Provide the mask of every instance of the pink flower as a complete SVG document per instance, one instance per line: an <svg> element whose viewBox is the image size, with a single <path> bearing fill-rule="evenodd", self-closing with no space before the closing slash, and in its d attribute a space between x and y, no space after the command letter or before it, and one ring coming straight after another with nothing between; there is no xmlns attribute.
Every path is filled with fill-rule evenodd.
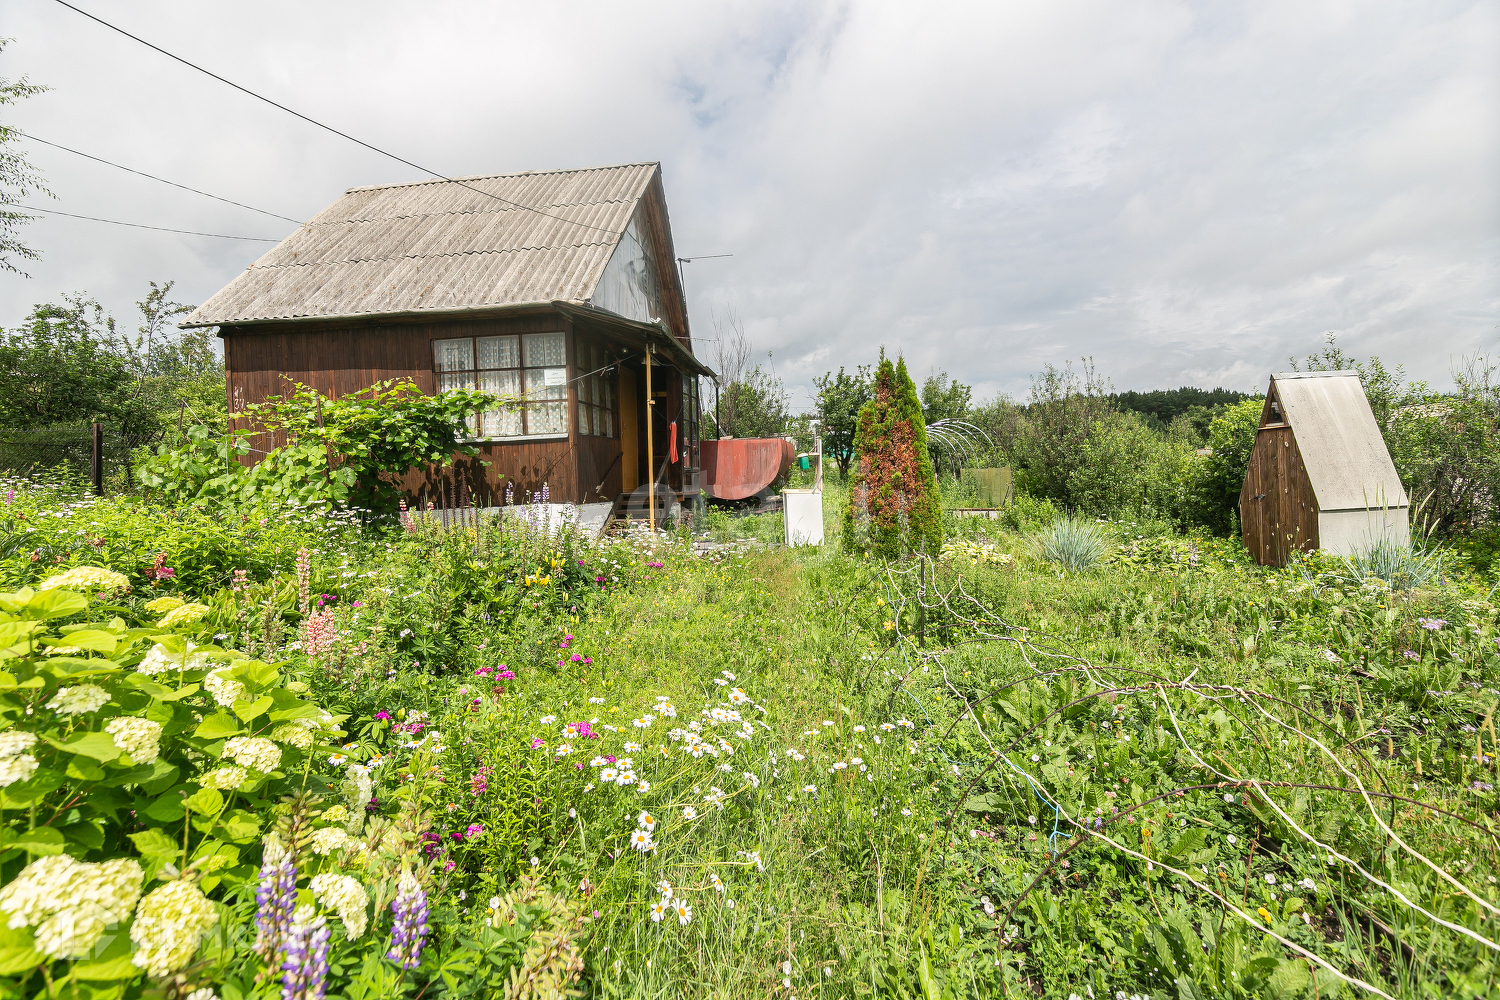
<svg viewBox="0 0 1500 1000"><path fill-rule="evenodd" d="M544 746L544 740L537 736L531 743L531 749L535 750Z"/></svg>
<svg viewBox="0 0 1500 1000"><path fill-rule="evenodd" d="M578 662L582 661L583 657L579 653L575 653L569 658L574 662Z"/></svg>
<svg viewBox="0 0 1500 1000"><path fill-rule="evenodd" d="M376 713L374 717L377 720L389 721L393 717L387 712L383 710Z"/></svg>
<svg viewBox="0 0 1500 1000"><path fill-rule="evenodd" d="M514 672L502 666L499 670L496 675L500 679L513 679L515 676Z"/></svg>
<svg viewBox="0 0 1500 1000"><path fill-rule="evenodd" d="M466 838L471 839L475 838L483 834L485 828L480 824L476 823L469 825L466 829L465 834Z"/></svg>

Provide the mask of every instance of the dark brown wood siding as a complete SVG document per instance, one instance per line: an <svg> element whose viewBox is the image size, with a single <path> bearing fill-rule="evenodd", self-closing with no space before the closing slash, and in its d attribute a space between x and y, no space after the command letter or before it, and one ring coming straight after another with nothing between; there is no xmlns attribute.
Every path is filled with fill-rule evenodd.
<svg viewBox="0 0 1500 1000"><path fill-rule="evenodd" d="M572 333L572 322L555 311L472 320L290 323L223 328L230 414L239 414L248 405L293 392L298 382L332 398L358 392L380 381L407 378L428 394L436 391L432 341L447 338L558 331ZM511 486L514 502L527 502L546 485L554 502L595 502L614 499L621 490L620 440L578 434L575 351L569 336L569 437L562 439L482 444L479 456L458 459L450 468L411 471L402 483L417 505L494 504L504 502L506 486ZM268 450L285 442L264 433L251 439L252 448Z"/></svg>
<svg viewBox="0 0 1500 1000"><path fill-rule="evenodd" d="M1318 510L1315 496L1291 427L1282 425L1259 427L1249 463L1240 501L1243 540L1248 552L1261 565L1284 566L1295 550L1309 551L1318 548Z"/></svg>

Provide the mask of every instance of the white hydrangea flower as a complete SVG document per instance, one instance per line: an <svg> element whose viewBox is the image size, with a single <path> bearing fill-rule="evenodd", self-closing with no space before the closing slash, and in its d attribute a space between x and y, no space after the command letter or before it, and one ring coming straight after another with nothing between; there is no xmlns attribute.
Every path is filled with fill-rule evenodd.
<svg viewBox="0 0 1500 1000"><path fill-rule="evenodd" d="M310 840L310 845L314 854L325 856L348 846L350 839L345 830L338 827L324 827L313 831Z"/></svg>
<svg viewBox="0 0 1500 1000"><path fill-rule="evenodd" d="M276 742L288 744L299 749L308 749L313 743L312 734L308 729L294 722L282 724L272 731L270 738Z"/></svg>
<svg viewBox="0 0 1500 1000"><path fill-rule="evenodd" d="M85 955L103 934L106 923L95 914L84 910L66 909L55 914L37 926L34 932L35 946L39 952L53 958L71 958Z"/></svg>
<svg viewBox="0 0 1500 1000"><path fill-rule="evenodd" d="M136 671L147 676L153 676L176 668L173 655L167 651L163 645L155 644L136 666Z"/></svg>
<svg viewBox="0 0 1500 1000"><path fill-rule="evenodd" d="M78 566L48 578L39 585L37 589L43 591L61 588L78 591L127 591L131 589L128 579L120 573L100 567Z"/></svg>
<svg viewBox="0 0 1500 1000"><path fill-rule="evenodd" d="M37 743L37 738L34 733L18 730L10 730L0 733L0 757L15 756L31 749Z"/></svg>
<svg viewBox="0 0 1500 1000"><path fill-rule="evenodd" d="M220 707L232 707L237 701L244 700L247 693L245 686L240 682L227 676L227 671L221 670L207 674L203 682L203 687L214 699Z"/></svg>
<svg viewBox="0 0 1500 1000"><path fill-rule="evenodd" d="M66 855L44 857L28 865L12 882L0 890L0 910L9 914L8 926L14 929L34 925L37 950L51 958L74 958L86 953L100 938L107 925L123 920L130 912L140 894L143 871L134 859L118 859L101 863L81 863Z"/></svg>
<svg viewBox="0 0 1500 1000"><path fill-rule="evenodd" d="M191 962L203 935L217 923L218 915L213 905L196 886L186 881L179 880L170 882L146 895L139 903L130 935L137 948L131 961L152 976L161 977L179 970Z"/></svg>
<svg viewBox="0 0 1500 1000"><path fill-rule="evenodd" d="M198 781L201 787L223 791L228 790L236 790L244 783L248 776L247 772L244 768L236 766L223 766L199 776Z"/></svg>
<svg viewBox="0 0 1500 1000"><path fill-rule="evenodd" d="M203 669L208 666L209 660L205 654L193 652L199 647L195 643L187 642L185 651L181 654L168 651L165 646L159 643L153 646L142 659L135 668L137 672L150 676L170 671Z"/></svg>
<svg viewBox="0 0 1500 1000"><path fill-rule="evenodd" d="M361 937L365 932L368 921L367 906L368 898L364 888L356 879L346 875L330 873L322 873L313 877L310 886L315 898L323 905L335 909L344 925L347 938L351 940Z"/></svg>
<svg viewBox="0 0 1500 1000"><path fill-rule="evenodd" d="M46 706L60 715L68 716L95 712L110 700L110 693L95 684L82 684L77 686L60 688Z"/></svg>
<svg viewBox="0 0 1500 1000"><path fill-rule="evenodd" d="M235 737L227 741L224 746L224 754L232 758L236 764L265 773L271 772L279 765L281 758L281 750L272 740L261 737Z"/></svg>
<svg viewBox="0 0 1500 1000"><path fill-rule="evenodd" d="M19 782L27 781L38 768L40 762L32 755L26 754L0 757L0 789Z"/></svg>
<svg viewBox="0 0 1500 1000"><path fill-rule="evenodd" d="M159 758L160 724L146 719L128 716L122 716L111 720L105 727L105 731L112 737L117 747L132 758L136 764L152 764Z"/></svg>

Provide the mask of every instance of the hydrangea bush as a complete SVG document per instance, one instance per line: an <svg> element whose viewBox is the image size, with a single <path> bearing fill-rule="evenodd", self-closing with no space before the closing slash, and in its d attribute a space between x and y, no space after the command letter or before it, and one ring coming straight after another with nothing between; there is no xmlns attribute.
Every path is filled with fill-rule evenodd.
<svg viewBox="0 0 1500 1000"><path fill-rule="evenodd" d="M129 587L122 575L99 567L76 567L32 587L0 595L0 871L5 883L0 890L0 974L21 991L79 989L96 998L184 976L189 984L210 974L197 960L205 939L217 932L219 949L227 942L224 899L256 878L254 861L278 801L296 788L325 786L319 772L341 721L305 698L279 667L205 641L195 630L206 607L177 601L154 626L132 627L108 601Z"/></svg>

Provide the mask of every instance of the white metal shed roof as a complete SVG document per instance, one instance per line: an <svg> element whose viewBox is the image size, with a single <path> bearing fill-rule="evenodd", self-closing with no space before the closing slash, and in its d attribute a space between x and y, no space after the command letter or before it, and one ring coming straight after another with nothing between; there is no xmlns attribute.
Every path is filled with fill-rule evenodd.
<svg viewBox="0 0 1500 1000"><path fill-rule="evenodd" d="M1357 372L1352 371L1282 372L1272 375L1272 383L1287 422L1291 428L1321 511L1356 510L1409 506L1409 500L1385 444Z"/></svg>

